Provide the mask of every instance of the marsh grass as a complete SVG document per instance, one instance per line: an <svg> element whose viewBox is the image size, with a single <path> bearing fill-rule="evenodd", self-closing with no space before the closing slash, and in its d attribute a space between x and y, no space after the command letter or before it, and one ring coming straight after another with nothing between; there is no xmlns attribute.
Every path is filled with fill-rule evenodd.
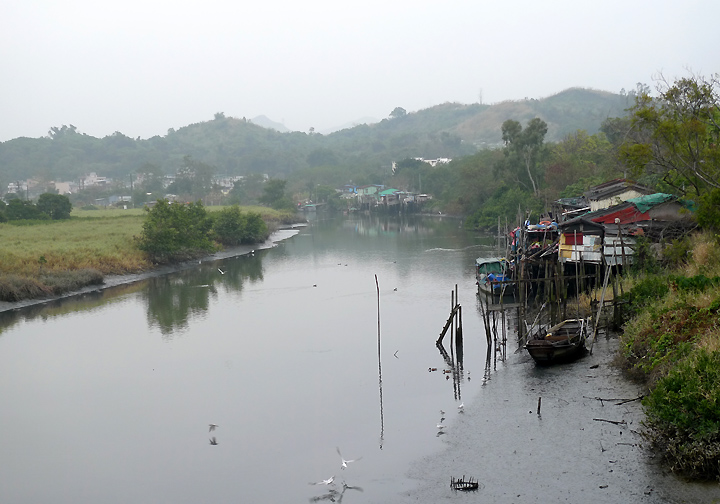
<svg viewBox="0 0 720 504"><path fill-rule="evenodd" d="M30 277L37 277L44 273L88 269L94 269L104 274L119 274L142 271L151 267L150 263L136 247L133 238L142 228L143 216L139 214L119 217L89 218L75 218L65 221L57 221L29 226L16 226L6 223L0 225L0 274L12 274Z"/></svg>

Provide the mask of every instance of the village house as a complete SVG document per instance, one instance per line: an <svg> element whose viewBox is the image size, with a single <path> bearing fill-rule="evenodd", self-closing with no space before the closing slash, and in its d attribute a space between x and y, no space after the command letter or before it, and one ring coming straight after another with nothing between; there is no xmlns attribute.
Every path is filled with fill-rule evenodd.
<svg viewBox="0 0 720 504"><path fill-rule="evenodd" d="M637 184L635 182L625 179L617 179L592 187L583 194L587 201L591 211L603 209L619 204L630 199L655 193L653 189Z"/></svg>

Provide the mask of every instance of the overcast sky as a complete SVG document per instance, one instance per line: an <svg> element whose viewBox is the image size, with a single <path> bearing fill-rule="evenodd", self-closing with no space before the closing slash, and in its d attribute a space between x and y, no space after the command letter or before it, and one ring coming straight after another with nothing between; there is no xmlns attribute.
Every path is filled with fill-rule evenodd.
<svg viewBox="0 0 720 504"><path fill-rule="evenodd" d="M669 79L696 74L707 76L720 71L720 2L713 0L637 1L437 0L290 1L280 0L114 0L4 0L0 5L0 142L22 136L45 137L50 127L73 124L82 132L99 138L119 131L129 136L146 138L197 122L211 120L216 112L249 119L262 114L293 129L321 131L368 117L383 119L398 105L411 112L447 102L473 103L547 97L570 87L583 87L616 92L634 89L638 81L654 87L653 77L660 71Z"/></svg>

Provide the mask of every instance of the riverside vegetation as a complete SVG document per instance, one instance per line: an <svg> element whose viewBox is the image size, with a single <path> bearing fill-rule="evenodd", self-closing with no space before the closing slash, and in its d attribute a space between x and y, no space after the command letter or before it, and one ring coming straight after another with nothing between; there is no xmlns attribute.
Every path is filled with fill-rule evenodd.
<svg viewBox="0 0 720 504"><path fill-rule="evenodd" d="M700 233L669 245L664 256L665 261L674 267L663 269L656 264L646 265L645 270L626 279L622 299L627 301L626 315L628 320L621 336L621 350L617 360L621 366L646 383L648 392L643 400L646 415L645 434L654 450L663 456L671 470L691 478L702 479L720 479L720 253L718 236L711 233Z"/></svg>
<svg viewBox="0 0 720 504"><path fill-rule="evenodd" d="M19 220L0 223L0 301L13 302L59 295L88 286L102 284L104 275L137 273L150 270L158 264L174 262L200 257L227 246L264 241L272 230L283 224L298 222L294 212L276 210L264 207L213 207L206 209L200 202L187 205L175 204L162 200L151 210L74 210L70 218L63 220Z"/></svg>

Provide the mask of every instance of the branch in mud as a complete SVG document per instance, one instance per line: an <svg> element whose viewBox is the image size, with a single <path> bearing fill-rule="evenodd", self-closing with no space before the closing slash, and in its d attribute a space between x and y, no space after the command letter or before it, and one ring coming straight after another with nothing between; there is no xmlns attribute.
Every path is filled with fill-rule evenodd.
<svg viewBox="0 0 720 504"><path fill-rule="evenodd" d="M583 398L590 399L594 399L600 401L604 407L604 402L620 401L614 404L617 405L622 405L631 402L637 401L643 399L645 395L639 395L638 397L630 399L624 398L607 398L595 397L583 396Z"/></svg>
<svg viewBox="0 0 720 504"><path fill-rule="evenodd" d="M599 421L606 422L617 425L627 425L627 423L625 420L619 421L608 420L606 419L595 418L592 420L597 421Z"/></svg>

